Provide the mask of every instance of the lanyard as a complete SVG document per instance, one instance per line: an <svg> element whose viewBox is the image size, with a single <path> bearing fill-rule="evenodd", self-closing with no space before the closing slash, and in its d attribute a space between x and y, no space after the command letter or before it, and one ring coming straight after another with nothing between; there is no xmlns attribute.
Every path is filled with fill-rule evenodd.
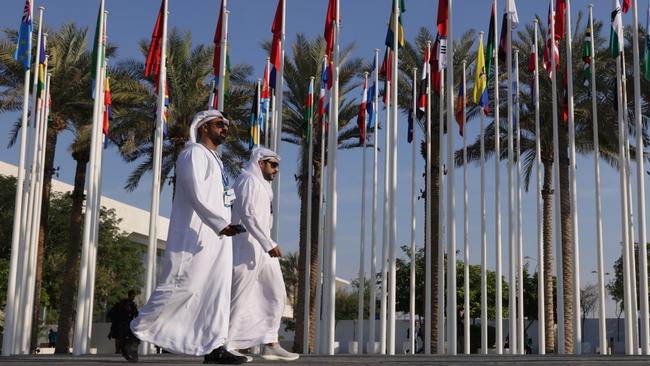
<svg viewBox="0 0 650 366"><path fill-rule="evenodd" d="M228 177L224 174L224 169L223 164L216 154L216 152L210 149L202 143L199 144L202 146L211 153L211 154L215 159L221 170L221 176L224 189L226 191L229 187L229 181Z"/></svg>

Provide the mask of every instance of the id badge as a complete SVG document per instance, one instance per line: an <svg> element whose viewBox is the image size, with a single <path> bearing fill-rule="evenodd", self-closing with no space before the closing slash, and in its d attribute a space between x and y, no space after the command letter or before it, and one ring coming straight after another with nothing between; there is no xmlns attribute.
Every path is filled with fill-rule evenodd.
<svg viewBox="0 0 650 366"><path fill-rule="evenodd" d="M232 207L233 203L236 198L235 194L234 189L226 187L224 191L224 206L227 207Z"/></svg>

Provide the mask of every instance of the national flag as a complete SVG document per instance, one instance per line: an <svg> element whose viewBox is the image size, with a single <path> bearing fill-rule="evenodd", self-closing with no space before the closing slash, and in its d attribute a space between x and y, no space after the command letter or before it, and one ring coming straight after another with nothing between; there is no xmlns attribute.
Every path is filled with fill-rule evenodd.
<svg viewBox="0 0 650 366"><path fill-rule="evenodd" d="M305 115L306 127L306 141L310 141L312 137L312 125L311 125L313 113L313 78L309 85L307 98L306 103Z"/></svg>
<svg viewBox="0 0 650 366"><path fill-rule="evenodd" d="M417 106L416 117L420 120L425 117L427 102L427 73L429 69L430 59L429 48L427 47L424 51L424 58L420 81L418 97L417 102Z"/></svg>
<svg viewBox="0 0 650 366"><path fill-rule="evenodd" d="M515 0L506 0L506 11L507 13L510 17L511 28L513 29L517 27L519 23L518 13L516 7Z"/></svg>
<svg viewBox="0 0 650 366"><path fill-rule="evenodd" d="M223 16L225 12L224 4L222 0L220 8L219 15L217 23L213 40L214 45L213 66L213 74L217 79L220 73L221 57L221 49L223 38L222 30L223 26Z"/></svg>
<svg viewBox="0 0 650 366"><path fill-rule="evenodd" d="M269 82L272 89L275 89L276 83L276 76L281 66L281 51L282 29L282 14L283 4L284 0L279 0L278 3L275 14L271 30L273 34L271 49L270 54L271 63L273 66L270 72Z"/></svg>
<svg viewBox="0 0 650 366"><path fill-rule="evenodd" d="M327 85L328 89L331 89L333 82L333 78L332 74L333 70L333 60L332 53L334 46L334 41L336 28L336 24L338 23L337 15L338 11L337 6L337 0L329 0L327 12L324 32L324 36L326 43L326 54L329 64L327 69L329 74L328 73Z"/></svg>
<svg viewBox="0 0 650 366"><path fill-rule="evenodd" d="M627 13L629 10L631 6L631 4L630 0L623 0L623 5L622 7L623 13Z"/></svg>
<svg viewBox="0 0 650 366"><path fill-rule="evenodd" d="M373 77L373 82L368 91L367 101L367 105L366 109L368 117L368 121L367 128L372 130L375 126L376 113L375 98L375 90L377 86L376 82ZM375 75L375 71L377 68L376 59L373 63L373 68L370 75Z"/></svg>
<svg viewBox="0 0 650 366"><path fill-rule="evenodd" d="M387 46L383 61L380 71L380 75L384 78L384 88L383 103L387 106L389 102L388 98L390 93L389 86L391 82L392 78L391 66L392 64L392 53L391 49Z"/></svg>
<svg viewBox="0 0 650 366"><path fill-rule="evenodd" d="M367 82L367 76L366 76L362 93L362 99L360 104L357 118L357 122L359 131L359 145L363 145L365 141L366 125L365 118L366 120L366 109L368 89Z"/></svg>
<svg viewBox="0 0 650 366"><path fill-rule="evenodd" d="M483 40L482 35L479 40L479 44L478 48L473 91L473 100L474 104L479 105L483 108L485 114L487 114L489 110L487 82L485 63L485 56L483 44Z"/></svg>
<svg viewBox="0 0 650 366"><path fill-rule="evenodd" d="M645 51L643 54L643 75L647 81L650 81L650 2L648 2L648 14L646 15L645 32Z"/></svg>
<svg viewBox="0 0 650 366"><path fill-rule="evenodd" d="M105 24L102 24L103 14L103 10L100 4L97 18L95 34L94 38L92 54L91 75L92 85L91 83L92 93L93 100L95 96L95 82L97 79L96 71L97 73L97 62L99 58L100 65L99 63L100 71L103 67L105 62L105 43L106 38L105 29Z"/></svg>
<svg viewBox="0 0 650 366"><path fill-rule="evenodd" d="M269 63L265 66L264 77L261 85L260 100L260 131L262 132L266 131L266 127L265 121L267 117L270 106L270 91L269 78L270 76Z"/></svg>
<svg viewBox="0 0 650 366"><path fill-rule="evenodd" d="M328 84L329 73L328 68L329 68L329 64L326 57L325 57L322 64L321 71L321 78L320 87L318 109L319 107L318 116L318 122L320 127L324 123L326 123L326 115L327 111L326 106L326 87Z"/></svg>
<svg viewBox="0 0 650 366"><path fill-rule="evenodd" d="M544 69L549 73L549 77L551 81L559 69L560 61L559 48L557 39L553 40L552 37L552 18L555 14L549 3L548 19L547 24L547 35L545 43L543 65ZM554 71L552 68L552 60L551 56L555 58L555 62L556 68Z"/></svg>
<svg viewBox="0 0 650 366"><path fill-rule="evenodd" d="M455 118L459 127L459 134L463 137L464 130L465 108L466 103L465 92L465 86L463 82L459 87L459 91L456 103Z"/></svg>
<svg viewBox="0 0 650 366"><path fill-rule="evenodd" d="M258 93L258 89L256 86L255 91L251 105L251 109L249 122L250 122L249 130L250 134L249 143L249 149L254 149L252 148L260 143L257 139L258 135L259 124L258 126L259 106L258 99L259 95Z"/></svg>
<svg viewBox="0 0 650 366"><path fill-rule="evenodd" d="M45 77L47 70L47 58L45 52L46 52L45 37L41 34L40 49L40 54L38 62L37 88L36 91L37 98L41 99L44 97L45 87Z"/></svg>
<svg viewBox="0 0 650 366"><path fill-rule="evenodd" d="M447 58L446 56L447 52L448 22L448 0L439 0L438 6L437 23L437 29L438 33L437 38L438 43L437 52L436 58L438 62L437 70L441 70L446 68ZM439 94L439 90L437 93Z"/></svg>
<svg viewBox="0 0 650 366"><path fill-rule="evenodd" d="M565 36L566 4L566 0L557 0L555 12L554 17L555 39L558 40L563 39Z"/></svg>
<svg viewBox="0 0 650 366"><path fill-rule="evenodd" d="M591 31L590 27L587 27L583 44L583 53L582 57L583 63L583 84L586 89L586 91L589 95L591 92L591 62L592 58L591 43Z"/></svg>
<svg viewBox="0 0 650 366"><path fill-rule="evenodd" d="M407 141L408 143L412 143L414 135L414 121L413 110L409 109L408 115L407 136Z"/></svg>
<svg viewBox="0 0 650 366"><path fill-rule="evenodd" d="M107 75L105 80L104 99L104 103L103 124L102 129L103 133L104 143L104 148L106 148L108 144L108 139L109 123L112 119L113 121L112 104L111 94L110 87L110 79Z"/></svg>
<svg viewBox="0 0 650 366"><path fill-rule="evenodd" d="M527 70L529 74L534 74L536 67L537 56L537 52L535 42L537 40L533 40L531 47L531 52L529 56ZM530 82L530 86L532 103L535 104L537 99L535 88L535 80L533 76Z"/></svg>
<svg viewBox="0 0 650 366"><path fill-rule="evenodd" d="M31 0L26 0L20 27L19 29L16 49L14 55L14 59L18 62L22 64L24 69L26 70L30 69L31 63L31 47L32 31L33 27L32 23L31 6Z"/></svg>
<svg viewBox="0 0 650 366"><path fill-rule="evenodd" d="M506 58L507 46L507 35L506 31L507 17L507 13L504 13L502 19L501 29L500 33L499 42L498 54L499 58L502 62L505 62Z"/></svg>
<svg viewBox="0 0 650 366"><path fill-rule="evenodd" d="M399 10L397 30L398 45L399 49L403 47L405 42L404 37L404 32L402 22L402 14L405 10L404 0L399 0ZM397 10L394 6L392 11L385 41L385 45L390 48L394 50L395 49L393 46L395 25L394 22L394 16ZM393 3L396 5L398 3Z"/></svg>
<svg viewBox="0 0 650 366"><path fill-rule="evenodd" d="M513 106L517 104L519 96L519 85L517 81L519 72L518 69L518 65L513 58L512 62L511 75L512 85L511 90L512 94ZM512 118L513 122L513 127L518 123L517 118L516 107L512 111L513 114Z"/></svg>
<svg viewBox="0 0 650 366"><path fill-rule="evenodd" d="M623 48L624 43L623 34L622 17L620 4L618 0L613 0L613 9L611 13L611 27L609 47L611 55L614 58L618 57L621 53Z"/></svg>
<svg viewBox="0 0 650 366"><path fill-rule="evenodd" d="M440 43L440 39L441 38L437 37L433 45L431 56L430 66L431 70L431 86L436 95L440 96L441 92L441 73L439 57L441 57L439 50Z"/></svg>
<svg viewBox="0 0 650 366"><path fill-rule="evenodd" d="M486 79L489 80L491 75L493 71L494 54L496 46L495 35L496 9L496 4L493 0L491 11L491 15L489 25L487 45L485 56L486 60Z"/></svg>
<svg viewBox="0 0 650 366"><path fill-rule="evenodd" d="M165 3L166 0L162 0L160 9L153 32L146 60L144 76L147 77L153 75L155 89L157 94L158 88L160 67L162 55L163 23L165 15L164 13Z"/></svg>

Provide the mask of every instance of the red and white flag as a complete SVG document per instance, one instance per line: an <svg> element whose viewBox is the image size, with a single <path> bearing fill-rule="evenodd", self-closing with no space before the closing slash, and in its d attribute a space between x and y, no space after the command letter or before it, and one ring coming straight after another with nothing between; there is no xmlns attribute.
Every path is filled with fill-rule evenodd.
<svg viewBox="0 0 650 366"><path fill-rule="evenodd" d="M367 85L367 74L364 83L364 88L363 88L361 104L360 103L357 121L359 130L359 145L363 145L365 141L366 123L365 123L368 88Z"/></svg>
<svg viewBox="0 0 650 366"><path fill-rule="evenodd" d="M549 3L548 21L547 34L544 51L543 67L549 74L549 78L552 79L555 72L559 71L560 58L557 38L554 40L551 33L552 31L552 19L555 15L551 8ZM556 69L552 71L552 60L551 56L555 58Z"/></svg>

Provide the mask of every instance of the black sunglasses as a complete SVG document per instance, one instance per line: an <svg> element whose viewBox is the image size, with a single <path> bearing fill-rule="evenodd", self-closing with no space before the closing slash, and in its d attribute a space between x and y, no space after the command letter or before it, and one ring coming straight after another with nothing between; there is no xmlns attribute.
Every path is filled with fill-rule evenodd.
<svg viewBox="0 0 650 366"><path fill-rule="evenodd" d="M268 164L273 168L278 168L279 166L279 162L275 162L267 160L264 160L264 162Z"/></svg>
<svg viewBox="0 0 650 366"><path fill-rule="evenodd" d="M217 125L215 126L219 128L223 128L230 125L226 122L222 120L219 121L212 121L205 123L208 125Z"/></svg>

